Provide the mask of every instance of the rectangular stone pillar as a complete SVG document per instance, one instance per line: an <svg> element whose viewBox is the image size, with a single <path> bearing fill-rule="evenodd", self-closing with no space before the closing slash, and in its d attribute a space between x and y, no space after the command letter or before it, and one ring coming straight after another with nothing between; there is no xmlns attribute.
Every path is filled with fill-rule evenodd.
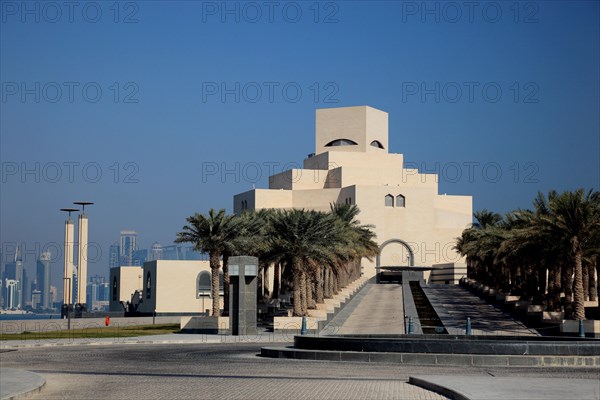
<svg viewBox="0 0 600 400"><path fill-rule="evenodd" d="M88 217L83 213L79 215L78 238L78 252L77 281L78 284L77 289L77 303L81 308L86 309L87 269L88 247Z"/></svg>
<svg viewBox="0 0 600 400"><path fill-rule="evenodd" d="M229 258L230 290L229 319L230 317L230 327L232 335L257 335L257 286L258 264L258 258L249 256L235 256Z"/></svg>
<svg viewBox="0 0 600 400"><path fill-rule="evenodd" d="M65 222L65 231L64 254L64 263L63 286L63 304L68 305L72 304L72 293L73 265L74 227L73 219L72 221L69 217Z"/></svg>

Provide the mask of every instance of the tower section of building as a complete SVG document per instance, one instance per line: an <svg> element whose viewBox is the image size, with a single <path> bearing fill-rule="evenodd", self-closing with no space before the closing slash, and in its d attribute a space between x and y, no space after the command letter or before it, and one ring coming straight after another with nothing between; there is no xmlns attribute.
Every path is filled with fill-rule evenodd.
<svg viewBox="0 0 600 400"><path fill-rule="evenodd" d="M391 244L382 249L381 265L399 266L404 265L431 266L437 264L460 263L464 260L453 250L456 239L472 221L472 196L452 196L438 193L438 178L436 174L421 174L417 169L404 168L403 155L390 153L388 147L388 113L366 106L316 110L316 152L304 160L303 168L289 170L269 177L269 189L255 189L235 195L233 207L235 213L269 208L282 209L299 208L329 211L331 203L356 204L360 210L359 219L362 224L371 224L380 245L392 240ZM370 277L375 274L375 262L363 260L364 273Z"/></svg>

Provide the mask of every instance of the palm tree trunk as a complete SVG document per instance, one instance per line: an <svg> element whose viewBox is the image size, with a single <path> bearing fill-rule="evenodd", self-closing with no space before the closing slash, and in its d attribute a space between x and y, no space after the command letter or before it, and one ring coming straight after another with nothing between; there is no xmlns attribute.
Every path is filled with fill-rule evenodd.
<svg viewBox="0 0 600 400"><path fill-rule="evenodd" d="M307 304L307 309L315 309L316 307L315 299L314 298L314 294L315 290L313 277L312 278L312 273L308 272L305 273L306 282Z"/></svg>
<svg viewBox="0 0 600 400"><path fill-rule="evenodd" d="M537 275L537 288L535 296L535 300L538 302L544 298L546 292L547 282L547 270L544 263L540 263L536 265L534 270Z"/></svg>
<svg viewBox="0 0 600 400"><path fill-rule="evenodd" d="M596 295L599 302L600 302L600 256L595 256L594 259L595 259L596 277Z"/></svg>
<svg viewBox="0 0 600 400"><path fill-rule="evenodd" d="M230 277L229 273L228 264L229 253L223 252L222 258L223 262L223 275L224 293L224 297L223 316L229 316L229 305L230 281Z"/></svg>
<svg viewBox="0 0 600 400"><path fill-rule="evenodd" d="M555 285L555 275L556 273L555 268L549 268L548 273L548 280L547 293L545 297L546 301L546 311L555 311L555 303L554 294L556 290Z"/></svg>
<svg viewBox="0 0 600 400"><path fill-rule="evenodd" d="M555 271L554 280L554 292L553 294L554 310L551 311L560 311L560 305L561 299L560 295L562 291L562 269L566 267L559 264L554 267Z"/></svg>
<svg viewBox="0 0 600 400"><path fill-rule="evenodd" d="M583 250L576 236L573 240L573 253L575 257L574 276L574 285L573 289L574 293L573 304L573 318L576 320L581 320L585 319L584 291L583 282L582 257Z"/></svg>
<svg viewBox="0 0 600 400"><path fill-rule="evenodd" d="M589 297L590 301L596 301L598 296L596 271L599 267L598 262L598 256L593 256L591 261L589 265Z"/></svg>
<svg viewBox="0 0 600 400"><path fill-rule="evenodd" d="M330 298L332 297L330 291L329 283L330 281L329 277L329 272L330 268L329 267L325 267L323 273L323 286L324 298Z"/></svg>
<svg viewBox="0 0 600 400"><path fill-rule="evenodd" d="M302 270L300 274L300 293L301 297L300 298L301 312L300 316L305 316L307 313L307 307L308 309L307 302L307 291L308 289L306 283L306 274L304 270Z"/></svg>
<svg viewBox="0 0 600 400"><path fill-rule="evenodd" d="M279 262L278 262L274 264L274 277L273 290L272 297L274 298L278 298L280 294L281 271L281 267Z"/></svg>
<svg viewBox="0 0 600 400"><path fill-rule="evenodd" d="M517 268L513 262L510 267L510 293L514 294L518 291L517 286L517 276L516 278L517 272Z"/></svg>
<svg viewBox="0 0 600 400"><path fill-rule="evenodd" d="M324 289L323 285L324 281L323 276L323 269L320 265L316 269L316 274L315 272L316 279L316 283L315 281L316 286L315 301L317 303L323 303L324 301Z"/></svg>
<svg viewBox="0 0 600 400"><path fill-rule="evenodd" d="M588 262L583 262L583 259L582 262L582 276L583 294L583 298L584 302L588 300L589 296L589 271Z"/></svg>
<svg viewBox="0 0 600 400"><path fill-rule="evenodd" d="M218 251L214 250L210 252L209 261L210 266L211 270L211 284L212 306L212 316L220 316L220 305L219 270L220 266L219 255Z"/></svg>
<svg viewBox="0 0 600 400"><path fill-rule="evenodd" d="M257 301L259 301L260 302L264 295L264 283L263 285L264 276L263 269L262 271L259 267L259 271L257 275Z"/></svg>
<svg viewBox="0 0 600 400"><path fill-rule="evenodd" d="M339 291L339 273L337 274L332 273L332 291L334 295L337 295Z"/></svg>
<svg viewBox="0 0 600 400"><path fill-rule="evenodd" d="M573 278L572 276L573 268L567 264L563 264L561 270L561 286L563 291L565 295L564 300L564 304L565 314L567 318L572 318L573 296Z"/></svg>
<svg viewBox="0 0 600 400"><path fill-rule="evenodd" d="M305 285L305 281L303 278L302 272L300 268L301 264L297 264L294 260L293 269L294 267L293 276L293 293L294 297L293 306L293 310L294 316L303 316L302 297L303 297L302 292L303 286Z"/></svg>
<svg viewBox="0 0 600 400"><path fill-rule="evenodd" d="M269 264L263 262L259 262L263 265L262 272L263 270L263 278L262 282L263 288L263 295L267 297L270 301L270 293L269 286L270 288L269 275Z"/></svg>

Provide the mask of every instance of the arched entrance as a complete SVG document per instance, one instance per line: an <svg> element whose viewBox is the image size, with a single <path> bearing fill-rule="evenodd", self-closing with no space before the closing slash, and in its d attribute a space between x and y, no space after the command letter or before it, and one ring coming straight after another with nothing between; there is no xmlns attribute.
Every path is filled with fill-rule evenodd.
<svg viewBox="0 0 600 400"><path fill-rule="evenodd" d="M376 258L376 282L379 283L379 279L381 270L380 271L381 265L381 257L380 255L386 246L393 243L400 244L407 250L408 254L408 266L414 266L414 254L408 243L400 239L395 238L387 240L380 245L379 249L379 253Z"/></svg>

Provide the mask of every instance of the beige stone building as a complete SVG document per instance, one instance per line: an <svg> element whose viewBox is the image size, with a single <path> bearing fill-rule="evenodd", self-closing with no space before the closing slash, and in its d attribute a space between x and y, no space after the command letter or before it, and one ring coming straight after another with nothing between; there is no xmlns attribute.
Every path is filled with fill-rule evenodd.
<svg viewBox="0 0 600 400"><path fill-rule="evenodd" d="M417 169L403 168L403 154L390 153L388 143L388 113L366 106L322 109L316 111L316 151L304 160L304 169L292 169L270 177L268 189L254 189L234 196L234 212L267 208L301 208L329 211L331 203L343 203L356 204L361 210L359 217L362 224L372 224L381 248L380 266L404 266L408 265L429 267L444 263L444 268L459 271L446 278L446 272L441 282L454 283L465 268L461 257L453 249L456 239L472 220L472 196L439 195L437 174L420 174ZM376 274L376 261L363 260L363 270L368 277Z"/></svg>
<svg viewBox="0 0 600 400"><path fill-rule="evenodd" d="M143 268L138 266L123 266L110 269L110 280L109 311L123 311L123 305L131 301L135 291L141 293L143 285L142 284Z"/></svg>
<svg viewBox="0 0 600 400"><path fill-rule="evenodd" d="M111 311L123 311L123 304L134 301L140 303L136 310L141 313L150 314L155 312L160 315L171 314L194 314L203 313L212 308L211 287L211 271L208 261L194 260L156 260L143 263L143 267L135 266L123 266L110 269L111 294L109 307ZM223 305L222 272L221 274L221 309Z"/></svg>

